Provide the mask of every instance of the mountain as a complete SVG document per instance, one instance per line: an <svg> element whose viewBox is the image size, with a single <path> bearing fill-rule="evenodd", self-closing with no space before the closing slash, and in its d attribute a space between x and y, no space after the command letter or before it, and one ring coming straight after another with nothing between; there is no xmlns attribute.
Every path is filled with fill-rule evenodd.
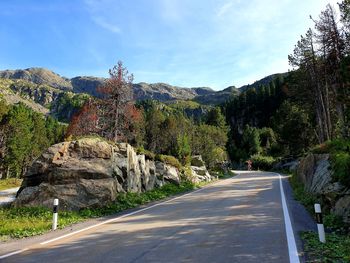
<svg viewBox="0 0 350 263"><path fill-rule="evenodd" d="M214 92L201 95L195 97L194 100L201 104L210 105L217 105L222 103L229 99L230 97L234 96L238 96L240 92L236 87L232 86L229 87L221 91Z"/></svg>
<svg viewBox="0 0 350 263"><path fill-rule="evenodd" d="M286 77L288 74L288 72L284 73L279 73L270 75L263 78L257 81L256 81L252 84L245 85L239 88L240 93L241 92L244 92L248 90L249 89L253 88L258 89L262 86L265 86L270 84L270 82L278 78L279 77Z"/></svg>
<svg viewBox="0 0 350 263"><path fill-rule="evenodd" d="M43 84L62 90L68 91L72 91L73 89L72 85L69 79L63 77L47 69L41 68L29 68L22 70L8 70L0 71L0 78L7 79L18 79L25 80L31 82L35 84Z"/></svg>
<svg viewBox="0 0 350 263"><path fill-rule="evenodd" d="M98 87L102 85L106 79L102 78L85 76L80 76L69 79L61 76L47 69L41 68L30 68L22 70L8 70L0 71L0 78L4 79L21 80L38 85L45 85L61 91L69 91L75 93L85 93L94 96L99 96ZM231 90L226 89L218 92L206 87L187 88L174 86L164 83L155 83L151 84L143 82L134 84L133 83L134 97L137 100L143 100L152 99L164 102L176 100L195 100L204 104L219 104L225 101L231 94ZM235 89L234 93L238 93L238 90Z"/></svg>

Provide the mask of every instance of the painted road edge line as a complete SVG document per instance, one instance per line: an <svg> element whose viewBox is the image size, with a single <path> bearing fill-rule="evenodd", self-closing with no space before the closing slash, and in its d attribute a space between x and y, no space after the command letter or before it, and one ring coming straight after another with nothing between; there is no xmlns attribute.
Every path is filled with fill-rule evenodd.
<svg viewBox="0 0 350 263"><path fill-rule="evenodd" d="M21 250L20 250L9 253L4 255L0 256L0 259L3 259L14 255L19 254L28 250L28 248L26 248Z"/></svg>
<svg viewBox="0 0 350 263"><path fill-rule="evenodd" d="M78 230L50 240L39 243L40 245L44 245L63 239L77 234L97 227L106 224L117 221L123 218L142 212L158 206L178 199L203 190L208 188L208 187L204 187L193 191L192 191L186 194L167 200L139 210L126 214L110 219L94 225ZM16 251L0 256L0 259L6 258L23 252L29 250L29 248L27 248L20 250ZM218 183L221 181L217 182L209 185L209 187Z"/></svg>
<svg viewBox="0 0 350 263"><path fill-rule="evenodd" d="M287 239L289 253L289 257L290 263L298 263L300 262L298 252L296 245L294 234L289 214L285 196L282 182L282 178L280 174L278 174L279 176L280 188L282 204L283 211L285 224L285 227Z"/></svg>

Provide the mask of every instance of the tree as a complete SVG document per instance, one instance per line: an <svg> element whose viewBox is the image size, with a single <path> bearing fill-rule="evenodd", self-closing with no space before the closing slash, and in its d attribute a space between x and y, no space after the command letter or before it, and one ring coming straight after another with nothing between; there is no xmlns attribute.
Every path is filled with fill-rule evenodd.
<svg viewBox="0 0 350 263"><path fill-rule="evenodd" d="M306 78L306 82L301 82L298 83L301 89L309 88L313 89L311 95L313 99L316 115L318 141L321 143L332 138L333 134L333 127L331 119L329 86L324 83L324 79L321 78L323 70L322 71L323 66L320 59L318 59L315 48L314 37L313 30L309 29L304 37L303 35L295 47L293 54L289 56L289 63L300 71L305 73L305 78L299 79L302 81Z"/></svg>
<svg viewBox="0 0 350 263"><path fill-rule="evenodd" d="M246 125L243 134L242 139L242 143L243 147L246 151L248 154L248 156L261 153L262 149L260 144L261 144L260 140L259 131L258 129L254 127L250 127L249 125Z"/></svg>
<svg viewBox="0 0 350 263"><path fill-rule="evenodd" d="M289 149L289 154L297 155L308 149L310 145L314 144L314 135L309 116L306 111L302 109L298 106L287 101L282 104L280 108L274 117L274 130L278 133L279 137L279 143L280 143Z"/></svg>
<svg viewBox="0 0 350 263"><path fill-rule="evenodd" d="M220 108L218 107L213 107L208 113L206 117L206 124L211 125L224 129L226 129L226 123L224 115L222 113Z"/></svg>
<svg viewBox="0 0 350 263"><path fill-rule="evenodd" d="M130 123L130 115L126 114L128 107L134 103L132 102L133 96L133 92L132 88L133 74L129 75L127 69L123 67L122 61L118 61L118 64L109 70L110 77L99 90L103 97L100 102L99 109L100 112L98 120L98 126L101 131L103 136L113 141L117 142L119 138L124 139L128 136L126 134Z"/></svg>
<svg viewBox="0 0 350 263"><path fill-rule="evenodd" d="M33 129L31 132L32 136L31 140L32 144L31 143L30 159L32 160L36 158L41 154L43 150L47 149L50 146L49 141L47 135L47 131L45 127L45 118L41 114L33 112L32 116L33 124Z"/></svg>
<svg viewBox="0 0 350 263"><path fill-rule="evenodd" d="M99 116L98 115L98 106L96 101L91 98L84 103L84 104L80 110L74 115L73 116L68 127L67 132L67 137L71 135L78 136L97 134L99 133L97 126Z"/></svg>
<svg viewBox="0 0 350 263"><path fill-rule="evenodd" d="M33 124L30 111L24 104L20 103L18 106L11 108L7 116L8 120L8 130L11 131L8 135L7 142L7 153L5 157L5 161L6 165L11 173L17 177L24 173L26 167L30 161L30 154L32 143L32 136Z"/></svg>

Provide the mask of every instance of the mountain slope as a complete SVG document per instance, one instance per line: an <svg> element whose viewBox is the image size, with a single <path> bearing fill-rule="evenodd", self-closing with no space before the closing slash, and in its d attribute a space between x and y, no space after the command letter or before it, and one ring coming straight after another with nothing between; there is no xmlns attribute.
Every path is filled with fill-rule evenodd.
<svg viewBox="0 0 350 263"><path fill-rule="evenodd" d="M43 68L30 68L22 70L8 70L0 71L0 78L9 79L20 79L28 81L37 84L43 84L51 86L51 87L67 91L72 91L73 87L69 79L63 77L47 69Z"/></svg>

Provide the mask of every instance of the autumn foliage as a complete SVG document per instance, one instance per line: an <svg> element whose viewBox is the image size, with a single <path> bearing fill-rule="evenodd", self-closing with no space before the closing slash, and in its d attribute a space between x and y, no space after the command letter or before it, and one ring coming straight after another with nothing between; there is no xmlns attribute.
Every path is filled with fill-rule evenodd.
<svg viewBox="0 0 350 263"><path fill-rule="evenodd" d="M67 136L79 136L95 134L104 137L109 140L116 142L134 140L134 133L138 126L137 123L142 121L142 113L134 106L132 85L133 75L129 75L128 71L123 66L119 60L118 64L109 70L110 77L98 90L101 95L101 98L91 98L84 104L82 108L72 119L68 128Z"/></svg>

